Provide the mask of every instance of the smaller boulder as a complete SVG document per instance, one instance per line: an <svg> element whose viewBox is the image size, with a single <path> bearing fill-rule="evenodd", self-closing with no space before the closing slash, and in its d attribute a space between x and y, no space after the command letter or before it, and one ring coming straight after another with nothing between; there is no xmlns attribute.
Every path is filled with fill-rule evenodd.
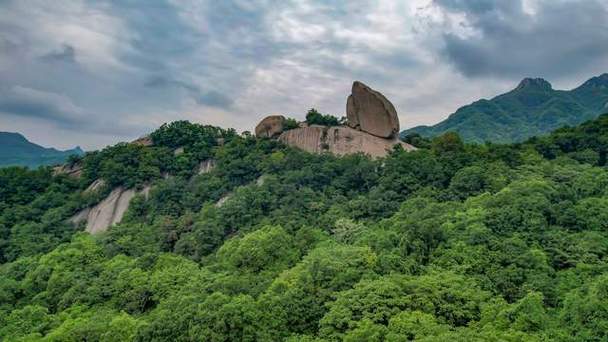
<svg viewBox="0 0 608 342"><path fill-rule="evenodd" d="M257 137L266 137L271 138L279 136L283 132L284 128L285 121L285 117L281 115L272 115L265 118L257 125L255 129L255 133Z"/></svg>

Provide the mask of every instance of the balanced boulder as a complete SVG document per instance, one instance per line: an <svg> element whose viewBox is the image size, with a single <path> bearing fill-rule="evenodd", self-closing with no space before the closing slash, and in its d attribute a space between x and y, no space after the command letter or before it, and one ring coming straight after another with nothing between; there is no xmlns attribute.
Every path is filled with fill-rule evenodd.
<svg viewBox="0 0 608 342"><path fill-rule="evenodd" d="M371 134L383 138L393 138L397 136L399 132L399 120L395 109L391 102L386 99L382 94L372 89L359 81L354 81L352 88L352 94L348 96L346 109L348 126Z"/></svg>
<svg viewBox="0 0 608 342"><path fill-rule="evenodd" d="M256 136L261 137L266 137L270 138L275 137L279 135L283 132L285 120L286 120L284 116L280 115L272 115L265 118L256 126L255 131Z"/></svg>

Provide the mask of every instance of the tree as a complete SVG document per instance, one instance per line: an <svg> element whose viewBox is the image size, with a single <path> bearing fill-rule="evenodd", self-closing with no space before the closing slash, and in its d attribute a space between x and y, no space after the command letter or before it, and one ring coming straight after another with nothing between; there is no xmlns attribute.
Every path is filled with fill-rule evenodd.
<svg viewBox="0 0 608 342"><path fill-rule="evenodd" d="M319 113L316 109L312 108L307 112L306 117L306 121L308 125L313 125L332 126L336 126L340 125L340 121L335 117L330 115L326 115Z"/></svg>

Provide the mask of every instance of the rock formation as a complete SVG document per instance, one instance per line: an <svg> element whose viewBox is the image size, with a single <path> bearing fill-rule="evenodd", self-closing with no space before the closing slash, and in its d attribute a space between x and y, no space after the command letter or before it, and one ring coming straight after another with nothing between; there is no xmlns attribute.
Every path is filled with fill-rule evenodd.
<svg viewBox="0 0 608 342"><path fill-rule="evenodd" d="M152 138L148 135L141 137L131 142L131 144L145 146L151 146L153 145L153 141Z"/></svg>
<svg viewBox="0 0 608 342"><path fill-rule="evenodd" d="M86 193L90 193L98 191L103 188L106 184L106 182L102 179L97 179L87 187L84 191L85 195Z"/></svg>
<svg viewBox="0 0 608 342"><path fill-rule="evenodd" d="M200 162L196 170L196 174L200 175L201 174L209 173L210 172L214 169L216 165L216 161L213 159L208 159L201 162Z"/></svg>
<svg viewBox="0 0 608 342"><path fill-rule="evenodd" d="M328 152L338 155L343 155L361 152L374 157L384 157L395 145L399 145L408 151L415 150L413 146L398 140L399 123L395 108L383 95L360 82L353 82L352 92L347 101L347 126L339 126L329 127L317 125L309 125L305 122L298 123L300 127L284 131L284 123L286 119L282 116L277 115L266 117L256 127L255 132L258 137L276 137L285 144L296 147L312 153L319 153Z"/></svg>
<svg viewBox="0 0 608 342"><path fill-rule="evenodd" d="M285 117L281 115L272 115L265 118L256 126L255 131L255 135L259 137L266 137L271 138L275 137L279 135L283 132L284 127Z"/></svg>
<svg viewBox="0 0 608 342"><path fill-rule="evenodd" d="M83 170L83 166L79 163L74 163L76 164L65 164L53 167L53 176L57 176L61 174L65 174L71 177L78 178L82 175Z"/></svg>
<svg viewBox="0 0 608 342"><path fill-rule="evenodd" d="M96 205L82 210L70 218L69 221L76 224L86 221L86 231L92 234L106 231L111 226L121 221L128 208L130 201L138 194L148 195L150 188L151 187L147 186L138 192L134 189L126 189L122 187L115 188L106 198Z"/></svg>
<svg viewBox="0 0 608 342"><path fill-rule="evenodd" d="M399 132L399 120L395 109L391 102L386 99L382 94L372 89L359 81L354 81L352 88L352 94L348 96L346 109L347 115L347 125L355 129L358 129L379 137L388 138L393 138L397 136Z"/></svg>
<svg viewBox="0 0 608 342"><path fill-rule="evenodd" d="M390 139L386 139L371 135L365 132L359 131L352 128L343 126L329 127L314 125L309 127L292 129L285 132L280 135L279 140L287 144L312 153L318 153L329 152L338 155L352 154L362 152L373 157L383 157L396 145L401 145L405 150L410 151L416 148L395 138Z"/></svg>

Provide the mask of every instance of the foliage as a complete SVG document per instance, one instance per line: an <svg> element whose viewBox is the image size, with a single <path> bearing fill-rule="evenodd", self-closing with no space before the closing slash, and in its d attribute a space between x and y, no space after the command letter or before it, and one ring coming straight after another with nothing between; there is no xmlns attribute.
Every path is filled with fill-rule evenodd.
<svg viewBox="0 0 608 342"><path fill-rule="evenodd" d="M5 168L0 171L0 340L108 341L604 341L608 330L608 215L608 174L604 158L607 115L577 127L561 129L546 137L511 145L469 145L453 133L426 140L414 153L397 149L384 158L373 160L361 154L340 157L310 154L273 141L183 122L166 125L152 134L155 146L119 144L74 160L84 168L81 179L53 174L50 169ZM134 198L124 219L104 233L92 237L65 221L78 210L99 201L113 186L134 187L153 183L149 195ZM103 178L110 186L95 193L85 191L93 180ZM196 174L198 163L212 158L216 166L207 173Z"/></svg>
<svg viewBox="0 0 608 342"><path fill-rule="evenodd" d="M284 132L285 131L297 128L299 127L299 124L295 119L291 118L287 118L284 123L283 128Z"/></svg>
<svg viewBox="0 0 608 342"><path fill-rule="evenodd" d="M328 114L323 114L319 113L316 109L312 108L307 112L306 117L306 121L308 125L336 126L341 124L340 120L336 117Z"/></svg>
<svg viewBox="0 0 608 342"><path fill-rule="evenodd" d="M606 111L605 105L608 101L608 74L604 74L587 81L582 85L570 91L554 90L547 81L540 79L524 79L516 89L488 100L482 99L460 108L445 120L433 126L419 126L408 129L402 132L403 137L416 133L423 137L435 137L451 131L456 132L466 141L480 143L488 141L499 143L521 142L531 137L547 134L563 126L576 126L587 120L593 119ZM585 153L582 149L578 153Z"/></svg>

